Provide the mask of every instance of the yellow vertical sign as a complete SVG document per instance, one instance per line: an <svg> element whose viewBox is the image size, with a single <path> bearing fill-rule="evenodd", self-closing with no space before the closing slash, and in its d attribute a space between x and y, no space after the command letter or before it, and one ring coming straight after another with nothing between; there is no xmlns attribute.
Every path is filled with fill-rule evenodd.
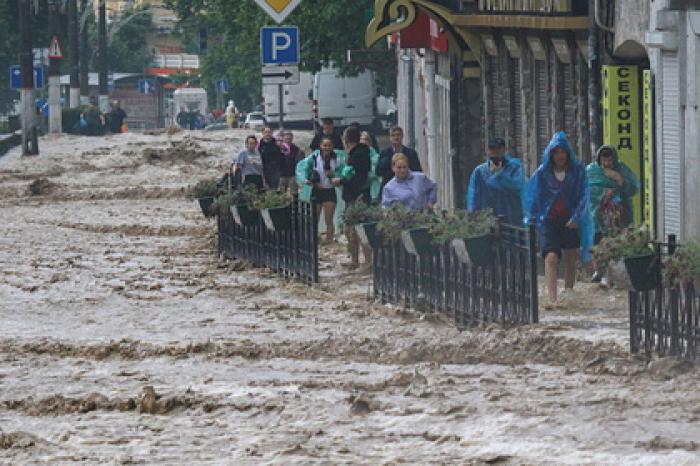
<svg viewBox="0 0 700 466"><path fill-rule="evenodd" d="M655 236L655 208L654 201L655 197L654 143L653 112L653 102L651 72L650 70L643 70L643 84L642 88L643 102L643 138L643 153L642 157L643 163L643 176L642 189L644 222L648 227L650 232Z"/></svg>
<svg viewBox="0 0 700 466"><path fill-rule="evenodd" d="M604 143L615 147L618 153L619 159L623 162L641 179L642 169L642 152L640 134L640 106L639 67L633 66L608 65L603 67L603 75ZM632 200L634 212L634 224L640 224L642 220L642 208L641 197L638 193Z"/></svg>

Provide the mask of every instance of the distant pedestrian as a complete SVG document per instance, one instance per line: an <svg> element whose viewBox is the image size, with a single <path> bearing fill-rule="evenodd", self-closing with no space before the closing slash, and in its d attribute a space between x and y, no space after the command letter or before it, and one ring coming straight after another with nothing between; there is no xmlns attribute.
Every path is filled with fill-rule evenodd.
<svg viewBox="0 0 700 466"><path fill-rule="evenodd" d="M400 204L414 212L432 210L437 201L437 185L424 174L420 172L415 172L410 170L408 157L400 153L396 153L392 159L392 169L395 176L384 186L382 194L382 207L388 208L396 204Z"/></svg>
<svg viewBox="0 0 700 466"><path fill-rule="evenodd" d="M341 138L336 132L333 119L328 118L324 118L322 121L322 128L321 132L317 132L311 142L310 145L311 150L314 151L319 149L321 140L324 137L330 137L333 142L334 149L339 150L344 150L343 142Z"/></svg>
<svg viewBox="0 0 700 466"><path fill-rule="evenodd" d="M598 149L596 160L587 166L586 170L590 187L590 207L595 227L595 233L594 244L598 244L604 235L613 233L631 224L633 219L632 197L638 193L640 186L640 180L629 167L618 159L618 154L614 147L607 145L603 145ZM605 268L596 263L596 269L591 281L600 283L601 287L608 287L610 283Z"/></svg>
<svg viewBox="0 0 700 466"><path fill-rule="evenodd" d="M353 175L346 179L334 178L332 183L343 188L342 196L347 209L360 199L369 205L370 201L370 195L368 183L371 165L370 150L368 146L360 142L360 132L358 128L351 126L344 131L343 138L346 154L345 164L351 168ZM359 265L359 256L360 242L354 228L346 226L345 233L348 240L348 247L351 257L351 267L356 269ZM367 266L372 263L372 249L363 245L362 248Z"/></svg>
<svg viewBox="0 0 700 466"><path fill-rule="evenodd" d="M271 128L267 127L262 130L262 137L258 146L258 150L261 154L265 184L271 189L279 189L282 159L282 152L277 142L273 136L273 132Z"/></svg>
<svg viewBox="0 0 700 466"><path fill-rule="evenodd" d="M362 131L361 134L360 142L370 148L370 152L371 166L368 180L368 184L370 189L370 194L372 201L376 200L379 198L381 187L381 181L376 174L376 170L379 159L379 153L372 144L372 137L370 133L366 131Z"/></svg>
<svg viewBox="0 0 700 466"><path fill-rule="evenodd" d="M394 173L392 169L392 160L394 155L398 153L405 155L408 160L409 168L412 172L423 172L422 167L418 155L415 150L403 145L403 141L404 133L401 127L395 126L390 129L389 133L391 146L381 151L376 171L377 175L382 178L382 188L394 177Z"/></svg>
<svg viewBox="0 0 700 466"><path fill-rule="evenodd" d="M108 122L110 131L115 134L119 133L126 132L125 123L127 116L125 112L120 106L120 102L116 100L111 103L111 109L108 115Z"/></svg>
<svg viewBox="0 0 700 466"><path fill-rule="evenodd" d="M225 111L226 121L227 125L231 128L236 128L237 126L238 111L233 100L229 100Z"/></svg>
<svg viewBox="0 0 700 466"><path fill-rule="evenodd" d="M252 185L257 186L259 190L263 190L263 168L261 156L257 149L257 138L253 135L249 135L245 141L246 148L238 154L233 157L231 167L234 175L240 172L241 176L241 181L243 185Z"/></svg>
<svg viewBox="0 0 700 466"><path fill-rule="evenodd" d="M578 160L564 132L557 132L543 153L543 161L530 180L528 187L528 200L527 213L528 221L536 224L539 233L541 254L545 262L545 280L549 299L545 303L545 308L551 309L559 304L557 285L557 265L563 257L565 272L565 288L561 298L568 297L573 289L576 279L576 272L579 249L583 260L588 261L593 238L593 224L589 206L589 187L584 165Z"/></svg>
<svg viewBox="0 0 700 466"><path fill-rule="evenodd" d="M293 133L290 131L285 131L282 136L282 141L287 150L282 152L281 172L280 183L280 189L296 193L298 188L295 179L296 164L304 158L304 154L299 147L293 143L294 137Z"/></svg>
<svg viewBox="0 0 700 466"><path fill-rule="evenodd" d="M192 115L186 108L182 107L176 117L176 121L179 127L183 129L192 129L191 126Z"/></svg>
<svg viewBox="0 0 700 466"><path fill-rule="evenodd" d="M499 137L489 142L487 149L488 161L476 167L471 176L467 193L467 210L472 211L491 209L495 215L503 217L506 223L516 226L521 226L523 221L522 196L525 185L525 180L520 160L507 153L505 141Z"/></svg>

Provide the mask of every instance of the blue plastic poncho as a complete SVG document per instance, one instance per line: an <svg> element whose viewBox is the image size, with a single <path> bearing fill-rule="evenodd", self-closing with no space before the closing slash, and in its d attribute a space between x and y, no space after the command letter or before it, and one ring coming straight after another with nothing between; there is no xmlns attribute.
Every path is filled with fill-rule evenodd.
<svg viewBox="0 0 700 466"><path fill-rule="evenodd" d="M496 173L490 171L490 161L479 165L472 173L468 187L466 204L469 211L475 211L487 209L492 209L495 215L504 217L506 223L517 226L521 226L523 217L523 198L526 185L521 161L506 153L506 165Z"/></svg>
<svg viewBox="0 0 700 466"><path fill-rule="evenodd" d="M590 249L593 243L594 231L593 221L589 206L589 189L585 166L578 160L564 132L562 131L555 134L543 154L543 161L530 180L528 187L525 224L535 223L540 234L545 221L548 216L556 198L561 194L571 215L571 220L578 225L577 229L581 242L581 257L583 262L588 262L590 258ZM563 183L559 183L555 178L551 165L551 152L558 147L563 148L569 155L569 166Z"/></svg>

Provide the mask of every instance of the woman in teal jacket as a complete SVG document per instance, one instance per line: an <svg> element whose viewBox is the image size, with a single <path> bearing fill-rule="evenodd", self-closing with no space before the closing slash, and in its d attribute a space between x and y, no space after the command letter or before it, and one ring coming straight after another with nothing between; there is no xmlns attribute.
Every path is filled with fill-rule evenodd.
<svg viewBox="0 0 700 466"><path fill-rule="evenodd" d="M345 151L333 150L333 141L329 138L322 138L320 145L320 149L315 151L309 156L299 162L296 168L296 183L301 187L299 195L300 200L307 202L313 202L318 216L323 211L323 218L325 226L326 242L333 242L336 229L341 232L342 224L338 222L338 217L342 217L342 208L338 209L338 201L342 202L342 188L334 180L351 178L353 174L353 169L345 164Z"/></svg>

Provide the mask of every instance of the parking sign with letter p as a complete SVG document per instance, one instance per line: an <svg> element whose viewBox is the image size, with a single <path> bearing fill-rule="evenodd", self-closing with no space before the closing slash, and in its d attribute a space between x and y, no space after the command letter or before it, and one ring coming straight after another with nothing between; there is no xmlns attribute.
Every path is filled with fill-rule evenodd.
<svg viewBox="0 0 700 466"><path fill-rule="evenodd" d="M263 65L299 64L299 29L296 27L263 27L261 30L261 52Z"/></svg>

